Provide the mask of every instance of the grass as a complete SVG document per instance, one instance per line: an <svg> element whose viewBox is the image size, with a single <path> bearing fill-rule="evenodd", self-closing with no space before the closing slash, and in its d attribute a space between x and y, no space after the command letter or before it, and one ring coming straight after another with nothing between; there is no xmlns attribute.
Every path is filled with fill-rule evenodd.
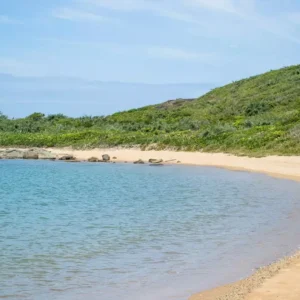
<svg viewBox="0 0 300 300"><path fill-rule="evenodd" d="M160 149L171 148L177 150L215 152L224 152L242 155L261 156L273 154L282 155L300 155L300 65L273 71L236 82L213 90L200 98L189 100L180 99L159 104L117 113L106 117L93 117L69 118L61 114L46 116L40 113L35 113L25 118L19 119L9 119L0 113L0 146L27 146L50 147L72 146L76 148L110 147L115 146L139 146L143 149L149 148Z"/></svg>

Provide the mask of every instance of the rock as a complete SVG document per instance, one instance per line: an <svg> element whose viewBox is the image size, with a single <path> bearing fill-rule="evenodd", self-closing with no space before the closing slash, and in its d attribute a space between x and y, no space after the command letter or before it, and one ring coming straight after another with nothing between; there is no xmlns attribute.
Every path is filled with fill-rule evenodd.
<svg viewBox="0 0 300 300"><path fill-rule="evenodd" d="M37 153L38 153L38 157L39 159L48 160L54 160L56 159L56 155L53 153L44 149L36 149Z"/></svg>
<svg viewBox="0 0 300 300"><path fill-rule="evenodd" d="M117 157L113 157L113 159L117 159Z"/></svg>
<svg viewBox="0 0 300 300"><path fill-rule="evenodd" d="M76 161L76 158L72 155L65 155L61 157L60 156L59 160L68 161Z"/></svg>
<svg viewBox="0 0 300 300"><path fill-rule="evenodd" d="M134 164L145 164L145 162L143 160L139 159L139 160L134 162Z"/></svg>
<svg viewBox="0 0 300 300"><path fill-rule="evenodd" d="M9 149L1 151L0 152L0 156L1 158L12 159L49 159L54 160L56 159L56 155L44 149L37 148L33 148L31 149L26 150L14 149Z"/></svg>
<svg viewBox="0 0 300 300"><path fill-rule="evenodd" d="M52 153L51 152L44 149L37 148L33 148L25 151L23 157L25 159L39 159L50 160L54 160L56 159L56 155Z"/></svg>
<svg viewBox="0 0 300 300"><path fill-rule="evenodd" d="M8 159L23 159L23 157L24 151L17 149L8 149L3 151L3 158Z"/></svg>
<svg viewBox="0 0 300 300"><path fill-rule="evenodd" d="M149 158L149 163L153 163L153 164L157 163L161 163L164 161L161 159L155 159L151 158L150 160Z"/></svg>
<svg viewBox="0 0 300 300"><path fill-rule="evenodd" d="M102 154L102 159L105 163L106 162L110 161L110 156L108 154L104 154L103 156Z"/></svg>
<svg viewBox="0 0 300 300"><path fill-rule="evenodd" d="M99 162L99 159L95 157L92 157L88 159L88 162Z"/></svg>
<svg viewBox="0 0 300 300"><path fill-rule="evenodd" d="M39 159L39 155L38 155L37 151L33 150L35 149L31 149L26 151L23 153L23 159Z"/></svg>
<svg viewBox="0 0 300 300"><path fill-rule="evenodd" d="M182 162L181 161L177 161L178 164Z"/></svg>

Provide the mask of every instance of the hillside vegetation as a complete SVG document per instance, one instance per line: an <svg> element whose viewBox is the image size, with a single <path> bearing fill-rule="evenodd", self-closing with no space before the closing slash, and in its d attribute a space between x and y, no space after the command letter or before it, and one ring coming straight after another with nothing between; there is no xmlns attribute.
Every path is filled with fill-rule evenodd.
<svg viewBox="0 0 300 300"><path fill-rule="evenodd" d="M72 146L78 148L82 148L110 146L134 146L138 145L142 148L150 148L161 149L168 148L192 151L198 150L212 152L228 152L237 154L254 155L278 154L285 155L300 154L300 65L277 70L232 83L223 87L215 89L203 96L193 100L185 100L181 99L118 113L105 117L92 117L70 118L60 114L46 116L40 113L35 113L25 118L19 119L9 119L0 113L0 146L27 146L50 147Z"/></svg>

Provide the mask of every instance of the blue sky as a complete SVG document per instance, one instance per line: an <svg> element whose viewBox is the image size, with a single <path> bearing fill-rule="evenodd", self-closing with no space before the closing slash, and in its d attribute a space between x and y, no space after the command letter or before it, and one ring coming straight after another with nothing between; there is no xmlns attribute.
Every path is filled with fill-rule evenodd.
<svg viewBox="0 0 300 300"><path fill-rule="evenodd" d="M29 0L0 1L0 73L13 76L0 76L0 86L4 87L0 92L0 110L12 116L22 116L33 111L58 112L61 107L62 112L70 115L87 114L104 114L123 109L145 105L179 97L195 97L214 87L245 77L285 66L299 63L300 43L300 1L294 0L87 0L53 0L49 1ZM126 82L135 84L130 93L126 92L129 87L123 88ZM87 92L78 93L78 88L83 86ZM113 87L107 82L114 82L112 96L108 89ZM67 87L62 90L61 85L66 82ZM103 94L103 89L109 91Z"/></svg>

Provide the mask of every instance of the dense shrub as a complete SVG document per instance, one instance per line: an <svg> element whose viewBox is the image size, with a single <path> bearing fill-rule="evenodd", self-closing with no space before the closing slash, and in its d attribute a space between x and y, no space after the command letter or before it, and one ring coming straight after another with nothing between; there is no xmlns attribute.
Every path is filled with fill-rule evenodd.
<svg viewBox="0 0 300 300"><path fill-rule="evenodd" d="M0 112L0 146L71 146L81 148L105 146L133 146L140 145L144 150L148 146L159 149L170 147L174 149L213 151L219 151L252 155L279 154L300 154L300 85L299 66L292 66L281 70L273 71L236 82L213 90L200 98L191 100L180 99L142 108L116 113L110 116L85 116L78 118L70 118L60 114L46 116L41 113L34 113L25 118L17 119L9 119Z"/></svg>

